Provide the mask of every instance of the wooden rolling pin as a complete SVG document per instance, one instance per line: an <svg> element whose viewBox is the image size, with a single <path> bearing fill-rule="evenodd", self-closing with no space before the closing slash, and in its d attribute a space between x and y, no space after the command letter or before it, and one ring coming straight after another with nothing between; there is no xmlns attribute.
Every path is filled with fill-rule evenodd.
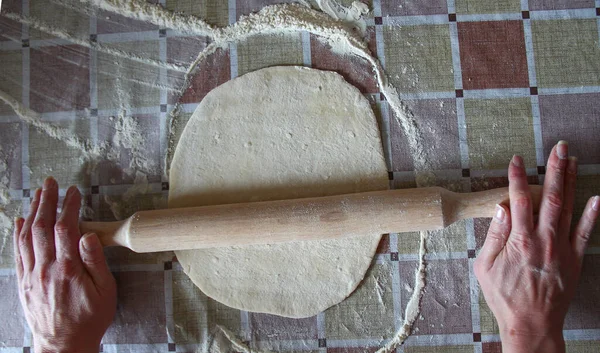
<svg viewBox="0 0 600 353"><path fill-rule="evenodd" d="M508 188L503 188L471 193L455 193L440 187L379 191L323 197L231 204L185 208L139 211L124 221L110 222L81 222L80 227L81 233L92 232L97 233L104 246L123 246L137 252L150 252L259 244L325 239L366 235L441 229L459 220L480 217L493 217L496 204L508 204ZM534 207L537 213L541 192L541 186L531 185Z"/></svg>

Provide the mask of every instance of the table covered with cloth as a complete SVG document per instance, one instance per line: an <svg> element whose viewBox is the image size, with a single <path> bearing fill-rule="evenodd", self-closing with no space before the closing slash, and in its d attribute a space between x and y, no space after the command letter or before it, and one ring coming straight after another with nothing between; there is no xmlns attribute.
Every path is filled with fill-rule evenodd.
<svg viewBox="0 0 600 353"><path fill-rule="evenodd" d="M105 221L125 218L137 210L165 208L169 190L168 165L172 148L195 107L211 89L233 78L264 67L279 65L298 65L339 72L369 99L379 120L392 188L417 187L408 139L376 82L370 64L356 56L337 54L314 34L302 31L258 36L231 43L200 62L198 71L186 82L185 72L212 39L137 19L125 12L112 12L78 0L3 0L0 21L0 119L0 174L2 234L0 255L0 352L29 352L33 341L19 303L13 260L10 219L28 213L30 198L48 174L59 180L61 201L69 184L77 184L84 195L83 218ZM421 129L436 184L455 191L468 192L507 186L507 164L514 153L523 156L531 184L543 183L547 156L558 139L568 140L571 153L580 159L575 218L579 216L588 197L600 193L600 0L372 0L366 19L365 40ZM394 336L403 323L404 310L415 286L415 273L419 260L419 233L385 234L364 280L352 296L312 318L292 319L231 309L205 296L188 278L172 253L136 254L124 249L106 249L107 258L118 283L118 312L102 343L102 352L181 352L262 351L339 353L374 352ZM430 232L426 238L426 285L412 333L396 352L501 352L498 327L473 275L473 262L484 240L491 219L463 220L443 231ZM600 229L595 229L586 253L581 281L563 327L568 352L600 352ZM280 1L242 0L159 0L156 4L169 11L200 17L215 26L228 26L243 16Z"/></svg>

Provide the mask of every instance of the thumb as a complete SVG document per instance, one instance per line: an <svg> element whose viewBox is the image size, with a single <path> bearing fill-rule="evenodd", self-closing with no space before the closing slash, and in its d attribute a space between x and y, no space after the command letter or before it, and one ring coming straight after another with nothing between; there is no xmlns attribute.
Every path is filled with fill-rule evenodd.
<svg viewBox="0 0 600 353"><path fill-rule="evenodd" d="M83 265L91 277L96 286L100 291L111 287L114 283L114 278L111 273L106 262L102 245L97 235L93 233L86 233L81 238L79 244L80 252Z"/></svg>
<svg viewBox="0 0 600 353"><path fill-rule="evenodd" d="M496 213L492 221L482 248L478 256L477 260L484 268L486 270L490 269L493 265L496 258L500 253L506 244L511 230L511 222L510 213L506 211L506 206L500 205L496 205Z"/></svg>

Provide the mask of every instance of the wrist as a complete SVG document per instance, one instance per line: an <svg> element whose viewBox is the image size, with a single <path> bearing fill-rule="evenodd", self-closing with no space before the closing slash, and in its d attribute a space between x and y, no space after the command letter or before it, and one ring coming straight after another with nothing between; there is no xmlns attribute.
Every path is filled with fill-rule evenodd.
<svg viewBox="0 0 600 353"><path fill-rule="evenodd" d="M98 353L100 346L100 342L94 342L82 344L80 343L56 342L49 342L46 340L34 339L34 352L37 353Z"/></svg>
<svg viewBox="0 0 600 353"><path fill-rule="evenodd" d="M543 329L539 330L531 330L527 328L523 328L516 326L508 326L500 329L500 335L502 343L503 353L535 353L539 352L550 353L565 353L565 344L562 332L562 328L547 330Z"/></svg>

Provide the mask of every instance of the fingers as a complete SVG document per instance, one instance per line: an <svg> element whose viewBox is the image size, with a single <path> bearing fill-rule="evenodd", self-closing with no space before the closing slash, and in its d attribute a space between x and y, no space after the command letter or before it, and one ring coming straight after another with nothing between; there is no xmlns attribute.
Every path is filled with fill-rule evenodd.
<svg viewBox="0 0 600 353"><path fill-rule="evenodd" d="M73 261L80 262L79 247L79 242L81 235L79 231L79 213L81 202L81 196L77 187L71 186L66 193L61 214L54 227L55 235L56 257L57 261Z"/></svg>
<svg viewBox="0 0 600 353"><path fill-rule="evenodd" d="M108 290L114 282L114 278L109 269L105 259L102 246L97 235L92 233L87 233L80 238L79 246L82 262L85 268L92 278L98 290Z"/></svg>
<svg viewBox="0 0 600 353"><path fill-rule="evenodd" d="M524 236L529 236L532 232L534 228L533 215L533 207L531 195L528 184L526 172L522 158L515 155L510 163L508 172L509 182L509 188L510 208L512 227L512 234L517 237Z"/></svg>
<svg viewBox="0 0 600 353"><path fill-rule="evenodd" d="M496 213L492 221L482 248L478 256L477 261L481 261L485 267L487 269L491 268L496 258L504 247L508 239L511 229L511 221L510 214L506 211L506 206L496 205Z"/></svg>
<svg viewBox="0 0 600 353"><path fill-rule="evenodd" d="M36 261L36 265L47 263L54 260L55 256L54 233L54 226L56 219L56 213L58 198L58 185L52 177L48 177L44 182L40 201L32 228L32 240Z"/></svg>
<svg viewBox="0 0 600 353"><path fill-rule="evenodd" d="M19 252L20 254L24 272L31 272L35 264L35 258L32 241L32 226L38 210L42 191L41 189L37 189L34 194L32 201L31 201L29 214L26 219L19 237Z"/></svg>
<svg viewBox="0 0 600 353"><path fill-rule="evenodd" d="M563 202L562 211L560 217L558 229L559 235L561 239L569 239L573 210L574 204L577 173L577 157L569 157L564 180Z"/></svg>
<svg viewBox="0 0 600 353"><path fill-rule="evenodd" d="M14 242L14 258L17 276L19 280L22 278L23 272L23 266L19 248L19 244L20 242L19 238L23 228L24 223L24 219L19 217L20 218L15 219L14 226L13 236Z"/></svg>
<svg viewBox="0 0 600 353"><path fill-rule="evenodd" d="M549 234L553 236L557 236L557 231L562 212L566 170L568 163L568 144L564 141L559 141L552 150L549 156L539 215L539 228L542 234Z"/></svg>
<svg viewBox="0 0 600 353"><path fill-rule="evenodd" d="M572 245L577 257L582 260L584 255L585 249L600 213L600 196L594 196L588 200L588 201L581 218L572 236Z"/></svg>

